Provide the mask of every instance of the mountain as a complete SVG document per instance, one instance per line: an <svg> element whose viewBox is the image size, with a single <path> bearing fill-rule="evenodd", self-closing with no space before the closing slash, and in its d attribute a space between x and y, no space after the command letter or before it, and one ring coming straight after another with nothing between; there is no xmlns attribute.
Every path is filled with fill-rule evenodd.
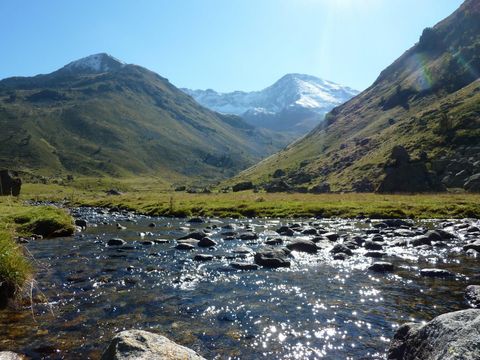
<svg viewBox="0 0 480 360"><path fill-rule="evenodd" d="M230 182L249 180L259 184L271 184L279 181L284 188L295 187L314 191L322 189L370 191L375 188L385 179L392 149L396 146L402 146L413 160L423 161L425 167L442 180L447 187L452 186L451 180L461 175L466 177L480 171L478 159L480 148L480 0L467 0L451 15L433 27L424 30L418 42L384 70L370 87L344 104L333 109L322 123L304 137L281 151L242 173ZM405 174L406 178L415 174Z"/></svg>
<svg viewBox="0 0 480 360"><path fill-rule="evenodd" d="M237 91L229 93L219 93L213 90L196 90L182 89L205 107L224 114L232 114L240 116L252 125L278 131L290 133L296 136L307 133L322 121L326 113L334 107L343 103L356 95L358 91L310 75L298 74L287 74L272 85L260 91L249 92Z"/></svg>
<svg viewBox="0 0 480 360"><path fill-rule="evenodd" d="M96 54L70 63L62 68L49 74L30 77L11 77L0 82L0 167L48 176L70 174L89 176L128 176L149 174L172 180L195 178L213 180L229 177L283 146L285 140L252 126L236 116L219 114L204 108L161 76L140 66L124 63L107 54Z"/></svg>

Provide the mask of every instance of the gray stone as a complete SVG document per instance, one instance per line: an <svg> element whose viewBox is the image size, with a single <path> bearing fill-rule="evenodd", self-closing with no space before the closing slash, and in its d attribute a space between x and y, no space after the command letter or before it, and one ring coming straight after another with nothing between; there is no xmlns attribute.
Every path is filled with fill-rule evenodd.
<svg viewBox="0 0 480 360"><path fill-rule="evenodd" d="M86 220L82 219L76 219L75 221L75 225L78 226L82 228L86 228L87 226L88 225Z"/></svg>
<svg viewBox="0 0 480 360"><path fill-rule="evenodd" d="M190 349L175 343L163 336L140 330L127 330L119 333L113 338L108 347L103 354L101 360L150 360L154 359L159 360L206 360L194 351Z"/></svg>
<svg viewBox="0 0 480 360"><path fill-rule="evenodd" d="M364 254L365 257L378 258L380 258L386 255L386 253L381 251L369 251Z"/></svg>
<svg viewBox="0 0 480 360"><path fill-rule="evenodd" d="M266 247L258 249L254 257L255 263L262 266L270 268L290 267L290 262L287 258L290 253L289 249L283 248L277 248Z"/></svg>
<svg viewBox="0 0 480 360"><path fill-rule="evenodd" d="M279 245L283 244L283 239L281 238L273 238L275 239L270 239L265 241L265 244L270 245Z"/></svg>
<svg viewBox="0 0 480 360"><path fill-rule="evenodd" d="M175 246L175 248L178 250L188 250L186 251L194 250L195 248L195 246L187 243L180 243Z"/></svg>
<svg viewBox="0 0 480 360"><path fill-rule="evenodd" d="M118 238L113 238L109 240L108 239L107 245L110 246L121 246L126 244L126 241L122 239Z"/></svg>
<svg viewBox="0 0 480 360"><path fill-rule="evenodd" d="M394 265L388 262L374 262L368 269L376 272L390 272L394 271Z"/></svg>
<svg viewBox="0 0 480 360"><path fill-rule="evenodd" d="M0 351L0 360L22 360L26 359L24 356L10 351Z"/></svg>
<svg viewBox="0 0 480 360"><path fill-rule="evenodd" d="M205 232L201 231L199 231L190 233L189 234L179 238L178 240L191 239L201 240L202 239L206 236Z"/></svg>
<svg viewBox="0 0 480 360"><path fill-rule="evenodd" d="M312 253L317 253L318 249L317 245L312 241L311 240L301 239L295 239L297 240L293 240L285 246L289 249L289 250L301 252Z"/></svg>
<svg viewBox="0 0 480 360"><path fill-rule="evenodd" d="M465 297L471 307L478 308L480 308L480 285L469 285L465 290Z"/></svg>
<svg viewBox="0 0 480 360"><path fill-rule="evenodd" d="M241 182L234 185L233 186L232 188L233 192L237 192L247 190L253 189L254 186L252 182L251 181L247 181L245 182Z"/></svg>
<svg viewBox="0 0 480 360"><path fill-rule="evenodd" d="M213 260L214 256L209 254L196 254L193 259L194 261L203 262L209 261Z"/></svg>
<svg viewBox="0 0 480 360"><path fill-rule="evenodd" d="M342 252L338 253L336 253L333 255L333 259L336 260L346 260L348 256L348 255Z"/></svg>
<svg viewBox="0 0 480 360"><path fill-rule="evenodd" d="M431 241L428 237L424 236L418 236L420 237L416 237L411 240L410 243L412 246L416 247L424 245L431 245Z"/></svg>
<svg viewBox="0 0 480 360"><path fill-rule="evenodd" d="M322 235L328 239L328 240L332 241L336 241L341 237L337 234L332 232L329 232Z"/></svg>
<svg viewBox="0 0 480 360"><path fill-rule="evenodd" d="M352 251L348 247L343 244L336 244L330 251L330 253L334 254L339 253L343 253L349 255L349 256L353 255Z"/></svg>
<svg viewBox="0 0 480 360"><path fill-rule="evenodd" d="M383 245L377 242L370 241L366 241L364 244L365 249L370 250L383 250Z"/></svg>
<svg viewBox="0 0 480 360"><path fill-rule="evenodd" d="M205 237L198 242L198 246L201 247L212 247L217 245L216 241L213 240L207 237Z"/></svg>
<svg viewBox="0 0 480 360"><path fill-rule="evenodd" d="M426 269L421 269L420 272L421 275L427 277L441 277L439 278L451 277L455 275L449 271L444 269L430 268L424 268Z"/></svg>
<svg viewBox="0 0 480 360"><path fill-rule="evenodd" d="M477 240L472 243L467 244L463 246L463 248L466 252L467 251L471 249L476 250L474 251L480 252L480 240Z"/></svg>
<svg viewBox="0 0 480 360"><path fill-rule="evenodd" d="M253 263L237 262L233 262L229 265L235 269L240 270L257 270L259 267L259 265Z"/></svg>
<svg viewBox="0 0 480 360"><path fill-rule="evenodd" d="M255 233L251 232L249 233L245 233L240 235L240 240L254 240L258 239L258 235Z"/></svg>
<svg viewBox="0 0 480 360"><path fill-rule="evenodd" d="M397 331L390 345L387 358L390 360L478 360L480 352L480 309L468 309L440 315L424 325L409 323L402 325Z"/></svg>

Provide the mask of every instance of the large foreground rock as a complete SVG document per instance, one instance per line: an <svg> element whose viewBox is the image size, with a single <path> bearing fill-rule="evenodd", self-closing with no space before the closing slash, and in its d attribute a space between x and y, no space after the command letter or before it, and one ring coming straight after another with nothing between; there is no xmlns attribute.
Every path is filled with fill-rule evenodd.
<svg viewBox="0 0 480 360"><path fill-rule="evenodd" d="M9 195L18 196L20 193L22 182L20 178L19 178L13 173L7 170L0 170L0 196L7 196Z"/></svg>
<svg viewBox="0 0 480 360"><path fill-rule="evenodd" d="M192 360L206 360L192 350L177 344L163 336L140 330L127 330L119 333L115 336L102 356L101 360Z"/></svg>
<svg viewBox="0 0 480 360"><path fill-rule="evenodd" d="M24 360L25 358L24 356L10 351L0 351L0 360Z"/></svg>
<svg viewBox="0 0 480 360"><path fill-rule="evenodd" d="M480 358L480 309L468 309L444 314L437 317L423 326L415 323L408 323L403 325L398 329L390 346L388 353L388 360L472 360Z"/></svg>

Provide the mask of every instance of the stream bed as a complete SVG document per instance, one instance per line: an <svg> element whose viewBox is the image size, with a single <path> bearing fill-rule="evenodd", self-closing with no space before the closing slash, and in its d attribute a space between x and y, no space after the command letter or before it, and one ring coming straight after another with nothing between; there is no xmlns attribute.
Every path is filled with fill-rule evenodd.
<svg viewBox="0 0 480 360"><path fill-rule="evenodd" d="M33 292L33 311L28 304L16 309L0 310L0 350L16 351L35 359L98 359L115 333L125 329L142 329L162 334L210 359L384 359L391 338L400 324L410 321L427 321L442 313L468 308L462 294L467 284L480 284L479 259L474 252L466 252L462 246L480 238L479 221L472 219L445 221L389 221L357 219L206 219L202 222L191 222L187 219L155 218L125 212L91 208L73 209L76 218L87 220L87 228L72 237L31 241L25 246L35 259L36 283ZM314 240L318 247L317 253L294 251L288 256L290 267L275 269L261 267L255 270L238 270L230 266L232 262L254 264L254 253L269 240L273 247L282 248L293 239ZM202 230L217 245L205 248L196 246L191 250L177 249L177 239ZM456 237L447 240L416 241L433 229L442 229ZM395 267L393 272L374 272L368 268L376 261L387 261ZM436 277L422 276L420 269L435 268L448 270L450 276ZM340 243L351 249L352 255L334 257L330 250ZM126 243L119 246L108 246L108 240L121 237ZM375 250L365 248L365 242L380 244ZM199 259L198 254L213 255Z"/></svg>

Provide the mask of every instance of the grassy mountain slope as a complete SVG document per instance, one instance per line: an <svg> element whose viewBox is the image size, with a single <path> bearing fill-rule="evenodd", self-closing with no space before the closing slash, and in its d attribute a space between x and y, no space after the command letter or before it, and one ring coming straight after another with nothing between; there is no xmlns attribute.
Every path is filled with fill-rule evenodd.
<svg viewBox="0 0 480 360"><path fill-rule="evenodd" d="M192 99L155 73L136 65L109 66L110 71L98 72L63 68L51 74L27 78L11 78L0 81L0 167L48 175L69 173L87 176L127 176L147 174L157 175L170 181L194 177L212 180L230 176L279 148L280 144L274 137L247 124L237 117L221 115L201 107ZM108 55L102 54L109 61Z"/></svg>
<svg viewBox="0 0 480 360"><path fill-rule="evenodd" d="M434 158L440 153L454 152L460 146L480 144L480 33L480 2L476 0L467 0L458 10L432 28L425 29L418 43L382 72L373 85L354 98L330 112L325 122L306 136L281 151L242 173L231 181L250 180L259 183L270 182L276 169L286 171L285 180L304 177L300 184L308 187L325 181L331 184L332 190L350 190L353 182L365 178L377 185L383 173L383 166L394 145L404 145L414 157L425 151L430 158Z"/></svg>

